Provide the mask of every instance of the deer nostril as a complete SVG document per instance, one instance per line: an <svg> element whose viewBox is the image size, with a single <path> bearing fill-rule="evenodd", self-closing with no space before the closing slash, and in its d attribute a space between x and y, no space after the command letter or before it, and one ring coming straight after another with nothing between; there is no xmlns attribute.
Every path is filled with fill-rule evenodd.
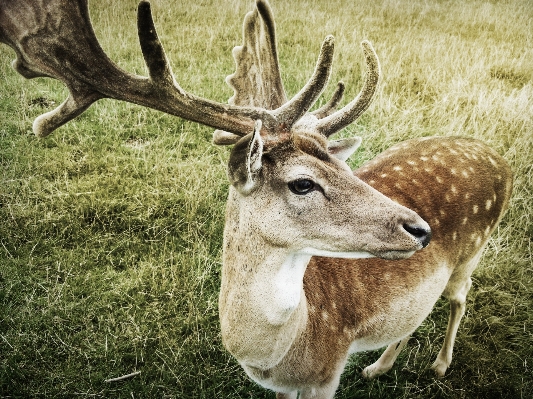
<svg viewBox="0 0 533 399"><path fill-rule="evenodd" d="M403 223L403 228L409 233L420 241L424 249L427 245L428 245L431 239L432 234L430 229L425 227L409 225L410 224L405 223L404 225Z"/></svg>

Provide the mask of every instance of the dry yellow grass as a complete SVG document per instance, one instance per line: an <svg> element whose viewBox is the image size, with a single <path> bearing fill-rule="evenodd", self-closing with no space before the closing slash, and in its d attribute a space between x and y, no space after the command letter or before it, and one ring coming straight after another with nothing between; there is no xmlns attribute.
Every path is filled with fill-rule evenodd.
<svg viewBox="0 0 533 399"><path fill-rule="evenodd" d="M227 187L225 164L228 150L210 145L211 130L157 112L109 100L102 101L43 141L31 136L32 119L62 101L66 93L60 84L44 79L25 81L8 66L14 54L5 46L0 47L0 329L0 397L151 397L158 398L273 397L249 381L220 344L217 310L223 211ZM482 139L507 158L515 174L515 188L511 206L475 274L466 315L459 330L454 360L446 378L436 381L428 370L443 338L448 307L441 301L388 374L370 383L359 378L362 368L376 359L379 353L366 353L354 358L343 377L338 398L528 398L533 392L533 264L531 243L533 198L533 6L529 0L489 1L307 1L271 1L277 23L282 74L287 88L293 95L310 76L322 38L331 33L337 38L332 82L324 98L341 78L347 85L347 100L358 92L363 64L359 41L372 40L381 60L384 77L376 100L361 120L341 134L363 136L363 149L352 161L354 167L401 139L432 135L462 135ZM194 4L161 0L153 1L155 20L179 82L190 92L224 102L232 92L222 81L234 69L230 48L240 43L242 17L251 7L250 2L213 0ZM125 70L146 74L135 32L135 0L89 2L96 32L106 52ZM142 374L121 382L107 384L103 381L136 371Z"/></svg>

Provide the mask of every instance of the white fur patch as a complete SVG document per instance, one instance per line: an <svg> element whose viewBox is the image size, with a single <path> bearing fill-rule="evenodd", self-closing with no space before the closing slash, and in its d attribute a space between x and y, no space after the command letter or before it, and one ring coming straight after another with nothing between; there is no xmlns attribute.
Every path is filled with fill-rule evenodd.
<svg viewBox="0 0 533 399"><path fill-rule="evenodd" d="M308 264L312 256L321 256L354 259L375 257L371 254L366 252L335 252L313 249L315 248L306 248L301 251L289 254L275 275L270 285L269 295L265 296L271 300L261 304L268 322L274 325L279 325L285 323L296 309L300 303L303 289L303 277ZM264 284L260 283L264 288Z"/></svg>
<svg viewBox="0 0 533 399"><path fill-rule="evenodd" d="M303 276L311 257L310 255L302 253L292 253L285 260L276 274L272 282L272 292L270 296L273 299L266 310L266 315L269 323L276 325L282 324L286 322L292 313L299 305L303 288Z"/></svg>
<svg viewBox="0 0 533 399"><path fill-rule="evenodd" d="M317 256L339 258L352 259L371 258L375 256L367 252L362 251L358 252L337 252L315 249L316 248L306 247L301 252L308 255Z"/></svg>

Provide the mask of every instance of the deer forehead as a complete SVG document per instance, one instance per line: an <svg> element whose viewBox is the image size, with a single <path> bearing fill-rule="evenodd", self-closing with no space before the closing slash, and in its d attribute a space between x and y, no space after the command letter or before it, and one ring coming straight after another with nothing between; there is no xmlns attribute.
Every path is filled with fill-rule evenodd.
<svg viewBox="0 0 533 399"><path fill-rule="evenodd" d="M308 132L303 133L295 133L291 135L289 139L282 143L267 150L268 157L273 165L281 170L287 171L293 169L298 173L302 172L305 167L312 168L309 170L318 170L329 171L340 170L351 171L346 163L331 155L328 150L328 140L324 136Z"/></svg>

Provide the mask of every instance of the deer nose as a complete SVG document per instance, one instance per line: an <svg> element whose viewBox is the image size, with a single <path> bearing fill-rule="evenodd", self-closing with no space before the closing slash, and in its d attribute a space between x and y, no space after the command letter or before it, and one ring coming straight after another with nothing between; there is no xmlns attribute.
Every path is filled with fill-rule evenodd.
<svg viewBox="0 0 533 399"><path fill-rule="evenodd" d="M414 237L420 242L424 249L429 243L431 239L432 234L431 229L427 226L416 225L412 224L404 223L403 226L404 230L405 230Z"/></svg>

